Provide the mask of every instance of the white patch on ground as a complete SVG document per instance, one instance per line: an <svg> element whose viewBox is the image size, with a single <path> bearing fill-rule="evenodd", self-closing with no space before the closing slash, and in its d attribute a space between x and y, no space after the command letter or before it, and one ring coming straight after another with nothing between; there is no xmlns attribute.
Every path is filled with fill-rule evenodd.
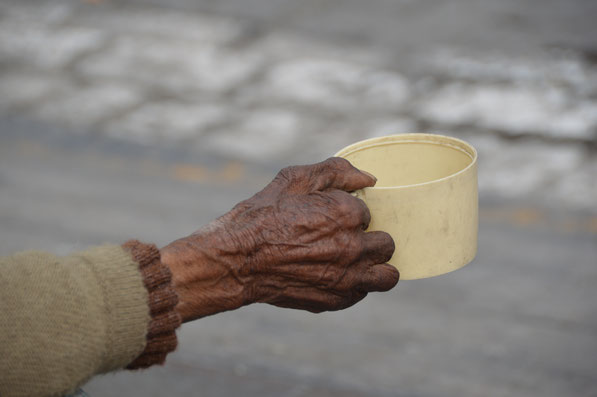
<svg viewBox="0 0 597 397"><path fill-rule="evenodd" d="M199 137L208 128L224 120L227 115L226 109L221 106L210 104L186 104L173 101L166 101L157 103L152 103L142 106L106 127L107 133L112 136L127 140L131 140L143 143L170 142L171 141L178 142Z"/></svg>
<svg viewBox="0 0 597 397"><path fill-rule="evenodd" d="M256 161L261 161L265 158L270 159L274 158L283 159L284 155L296 145L301 126L300 119L296 114L285 110L277 109L266 109L248 113L239 125L218 132L202 141L202 147L217 151L228 156L241 158Z"/></svg>
<svg viewBox="0 0 597 397"><path fill-rule="evenodd" d="M513 59L500 54L465 54L450 50L441 50L423 60L420 64L433 74L449 79L438 88L431 84L426 86L427 95L420 102L417 109L419 116L430 121L448 126L467 124L487 129L497 129L506 134L518 135L527 133L562 138L589 141L596 139L597 123L597 69L571 51L545 55L532 59Z"/></svg>
<svg viewBox="0 0 597 397"><path fill-rule="evenodd" d="M63 125L85 128L109 118L139 103L142 99L142 94L135 88L119 84L100 84L86 87L73 87L64 94L56 97L37 108L34 113L37 118Z"/></svg>
<svg viewBox="0 0 597 397"><path fill-rule="evenodd" d="M361 108L396 109L400 108L408 98L410 93L408 83L404 77L397 73L366 68L356 64L335 60L325 59L305 58L281 63L274 66L269 73L266 80L266 90L276 98L304 103L308 105L322 106L336 110L348 111Z"/></svg>
<svg viewBox="0 0 597 397"><path fill-rule="evenodd" d="M106 36L104 32L84 27L75 27L49 28L41 24L22 24L9 20L0 20L0 59L16 62L25 62L31 67L42 69L58 69L63 67L80 55L98 48L104 43Z"/></svg>
<svg viewBox="0 0 597 397"><path fill-rule="evenodd" d="M494 137L477 135L466 138L477 149L479 156L479 188L482 193L510 198L530 194L545 188L545 195L554 195L555 191L548 188L553 182L565 178L576 170L582 162L583 156L576 145L550 145L530 140L525 142L509 143Z"/></svg>
<svg viewBox="0 0 597 397"><path fill-rule="evenodd" d="M472 80L483 82L503 82L533 84L549 82L570 87L580 95L586 96L597 89L597 70L586 63L573 52L563 52L533 59L527 58L521 58L517 59L500 54L464 54L453 50L443 49L432 54L421 62L424 66L437 74L444 75L453 79Z"/></svg>
<svg viewBox="0 0 597 397"><path fill-rule="evenodd" d="M104 51L87 58L78 65L79 72L90 78L106 78L128 80L133 79L150 87L164 89L175 95L182 95L190 91L221 92L236 87L251 76L260 65L261 60L255 53L238 51L234 52L215 46L193 41L178 40L174 41L165 39L131 35L119 37L114 45Z"/></svg>
<svg viewBox="0 0 597 397"><path fill-rule="evenodd" d="M490 129L495 129L512 134L521 134L529 132L536 132L557 137L574 138L590 140L595 138L594 133L597 123L597 102L591 101L579 102L570 97L565 90L554 86L540 87L510 86L451 83L431 95L420 103L417 111L420 117L437 123L449 125L473 125Z"/></svg>

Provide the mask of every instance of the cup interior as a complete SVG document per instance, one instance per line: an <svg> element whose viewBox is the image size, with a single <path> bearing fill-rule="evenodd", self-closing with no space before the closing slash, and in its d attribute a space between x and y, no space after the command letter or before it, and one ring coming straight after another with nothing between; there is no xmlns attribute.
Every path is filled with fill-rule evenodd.
<svg viewBox="0 0 597 397"><path fill-rule="evenodd" d="M463 170L473 163L475 156L474 149L460 141L448 137L412 134L408 135L399 135L380 140L363 141L361 146L347 148L347 152L338 154L350 161L355 167L365 170L376 176L378 180L375 187L402 187L430 182L448 177Z"/></svg>

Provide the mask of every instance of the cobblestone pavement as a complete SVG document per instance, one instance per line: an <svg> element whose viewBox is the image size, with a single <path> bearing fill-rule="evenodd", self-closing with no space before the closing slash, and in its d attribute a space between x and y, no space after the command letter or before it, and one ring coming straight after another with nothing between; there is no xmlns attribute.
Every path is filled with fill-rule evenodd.
<svg viewBox="0 0 597 397"><path fill-rule="evenodd" d="M426 38L405 40L392 47L359 44L358 36L336 41L334 34L304 34L305 30L321 31L312 5L287 23L304 29L287 29L283 22L292 8L288 2L273 3L254 1L262 20L250 19L251 9L228 0L219 5L176 1L174 9L144 2L131 4L59 1L47 2L4 1L0 6L0 114L23 117L61 126L82 134L97 134L145 144L183 146L198 153L207 152L254 163L310 162L325 158L347 144L368 137L413 131L430 131L454 135L471 141L480 151L480 185L482 198L531 198L548 204L596 211L597 183L597 68L588 53L555 47L549 50L495 52L472 46L457 48L447 38L444 46L431 46ZM336 11L327 29L333 32L349 24L350 17ZM358 24L373 17L357 5ZM471 25L470 34L479 33L482 43L484 29ZM428 4L427 17L438 12ZM408 14L398 20L408 26ZM421 17L423 28L433 23ZM590 26L585 35L597 34ZM380 30L370 21L371 31Z"/></svg>

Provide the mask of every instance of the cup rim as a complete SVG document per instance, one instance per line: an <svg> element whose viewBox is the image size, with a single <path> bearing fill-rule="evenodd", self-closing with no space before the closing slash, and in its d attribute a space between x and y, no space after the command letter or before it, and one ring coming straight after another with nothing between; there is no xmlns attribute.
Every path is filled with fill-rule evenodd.
<svg viewBox="0 0 597 397"><path fill-rule="evenodd" d="M457 176L466 172L476 165L478 156L477 150L473 146L467 142L458 138L439 134L423 133L405 133L371 138L356 142L343 148L336 153L333 157L343 157L360 150L395 143L426 143L446 146L459 151L471 158L471 162L465 167L459 171L444 177L421 183L405 185L380 187L372 186L364 189L401 189L429 185L441 182Z"/></svg>

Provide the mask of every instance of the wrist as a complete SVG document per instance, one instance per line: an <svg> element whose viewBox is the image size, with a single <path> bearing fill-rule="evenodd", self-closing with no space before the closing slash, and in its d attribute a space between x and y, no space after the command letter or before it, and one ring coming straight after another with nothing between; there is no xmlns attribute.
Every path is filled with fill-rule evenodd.
<svg viewBox="0 0 597 397"><path fill-rule="evenodd" d="M175 309L179 314L183 322L187 322L203 317L225 311L237 309L253 302L248 298L250 287L249 278L240 276L235 263L238 258L235 253L225 249L220 237L211 233L204 233L200 232L173 242L164 247L160 250L162 260L170 269L172 273L172 284L179 298Z"/></svg>

